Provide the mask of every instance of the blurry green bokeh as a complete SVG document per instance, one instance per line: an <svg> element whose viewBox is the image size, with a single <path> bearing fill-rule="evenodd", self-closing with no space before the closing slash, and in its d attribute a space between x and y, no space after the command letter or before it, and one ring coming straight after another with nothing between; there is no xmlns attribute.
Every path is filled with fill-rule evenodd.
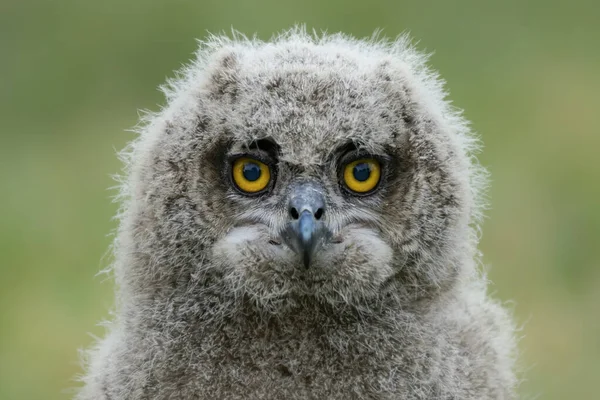
<svg viewBox="0 0 600 400"><path fill-rule="evenodd" d="M75 376L80 372L78 349L88 346L104 330L96 324L110 313L113 290L112 280L96 273L109 263L110 233L115 227L110 175L121 170L115 152L134 136L124 131L136 124L139 109L156 109L164 100L155 88L191 57L196 39L210 32L230 31L230 27L264 38L299 21L316 30L342 31L363 37L382 27L389 37L409 30L423 49L434 52L432 64L448 82L454 104L463 109L486 144L480 160L492 173L491 208L486 219L481 247L498 297L512 301L521 328L521 363L526 373L521 392L526 399L595 399L600 371L600 172L598 111L600 107L600 4L596 1L459 1L313 0L309 1L75 0L1 0L0 13L0 399L70 399Z"/></svg>

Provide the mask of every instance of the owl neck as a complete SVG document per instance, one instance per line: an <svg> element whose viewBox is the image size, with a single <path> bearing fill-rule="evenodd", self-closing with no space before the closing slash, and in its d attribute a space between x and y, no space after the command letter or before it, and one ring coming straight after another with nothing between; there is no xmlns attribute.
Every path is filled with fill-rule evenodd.
<svg viewBox="0 0 600 400"><path fill-rule="evenodd" d="M123 314L131 316L130 321L138 321L144 324L150 323L153 330L167 330L171 335L179 329L182 336L210 334L221 331L234 331L243 336L278 335L283 339L287 336L302 332L308 335L325 336L354 335L358 330L374 327L396 329L399 320L416 318L422 313L395 303L394 299L387 296L365 303L352 305L343 303L333 304L321 301L312 296L292 297L269 304L258 304L247 296L235 296L216 285L194 290L175 290L164 296L156 292L150 297L138 297L127 308L132 312Z"/></svg>
<svg viewBox="0 0 600 400"><path fill-rule="evenodd" d="M431 307L431 298L424 302L407 302L406 287L399 281L390 281L388 286L381 288L378 298L356 299L351 303L347 298L328 298L310 295L292 295L271 299L261 299L233 291L223 278L221 271L209 270L202 274L180 273L165 282L165 275L153 274L127 275L136 279L120 279L121 294L120 303L123 309L120 313L131 323L151 324L153 329L167 329L172 331L174 326L193 332L199 332L216 327L231 326L247 329L251 331L276 322L278 326L292 329L320 329L328 327L355 329L357 325L395 325L400 318L410 318L414 315L424 315L427 308Z"/></svg>

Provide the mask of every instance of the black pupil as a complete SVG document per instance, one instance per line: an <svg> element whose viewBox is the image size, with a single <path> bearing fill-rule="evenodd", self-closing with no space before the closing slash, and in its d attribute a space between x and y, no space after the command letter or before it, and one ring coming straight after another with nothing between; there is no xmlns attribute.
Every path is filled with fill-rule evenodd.
<svg viewBox="0 0 600 400"><path fill-rule="evenodd" d="M249 162L244 165L243 170L243 175L246 180L251 181L255 181L259 179L261 175L261 170L259 166L255 163Z"/></svg>
<svg viewBox="0 0 600 400"><path fill-rule="evenodd" d="M360 163L356 165L355 165L353 169L353 175L356 180L360 182L364 182L365 181L369 178L371 173L371 169L369 163Z"/></svg>

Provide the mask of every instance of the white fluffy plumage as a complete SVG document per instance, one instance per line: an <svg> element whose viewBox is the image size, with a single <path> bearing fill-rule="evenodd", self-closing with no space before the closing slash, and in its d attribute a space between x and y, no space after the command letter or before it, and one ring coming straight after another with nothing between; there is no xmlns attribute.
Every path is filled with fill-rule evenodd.
<svg viewBox="0 0 600 400"><path fill-rule="evenodd" d="M118 291L116 315L107 335L91 352L79 399L349 399L516 399L514 325L504 308L486 294L487 283L478 267L477 243L486 175L473 154L479 145L460 112L449 105L440 78L426 66L427 58L412 47L405 36L393 41L376 39L359 40L343 35L311 35L296 27L266 42L236 34L233 38L213 36L201 44L194 61L164 88L167 104L158 113L149 114L140 128L140 136L125 151L126 175L123 179L119 230L116 242L114 270ZM243 191L235 179L234 164L247 158L271 171L265 187L255 194ZM375 186L364 194L354 191L348 184L345 168L355 161L381 172ZM301 226L311 228L306 240Z"/></svg>

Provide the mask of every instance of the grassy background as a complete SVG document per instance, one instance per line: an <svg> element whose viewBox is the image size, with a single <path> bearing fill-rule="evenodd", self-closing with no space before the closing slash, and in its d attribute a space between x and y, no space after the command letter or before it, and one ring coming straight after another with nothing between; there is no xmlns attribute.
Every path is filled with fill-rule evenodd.
<svg viewBox="0 0 600 400"><path fill-rule="evenodd" d="M112 283L94 275L108 262L102 260L109 245L116 205L110 202L110 174L120 171L115 154L133 136L123 131L136 123L138 109L155 109L163 100L155 88L191 57L197 38L232 27L264 38L299 21L315 28L366 36L380 26L388 37L409 30L425 50L436 50L431 62L447 80L455 104L463 109L487 145L480 159L492 172L491 207L485 225L482 246L497 296L514 301L516 314L523 327L522 362L529 372L522 388L523 397L547 399L593 399L600 371L600 183L598 111L600 107L600 2L579 0L493 1L279 0L251 1L133 0L1 0L0 13L0 399L67 399L79 368L77 349L91 344L92 335L103 334L96 322L107 317L112 303Z"/></svg>

